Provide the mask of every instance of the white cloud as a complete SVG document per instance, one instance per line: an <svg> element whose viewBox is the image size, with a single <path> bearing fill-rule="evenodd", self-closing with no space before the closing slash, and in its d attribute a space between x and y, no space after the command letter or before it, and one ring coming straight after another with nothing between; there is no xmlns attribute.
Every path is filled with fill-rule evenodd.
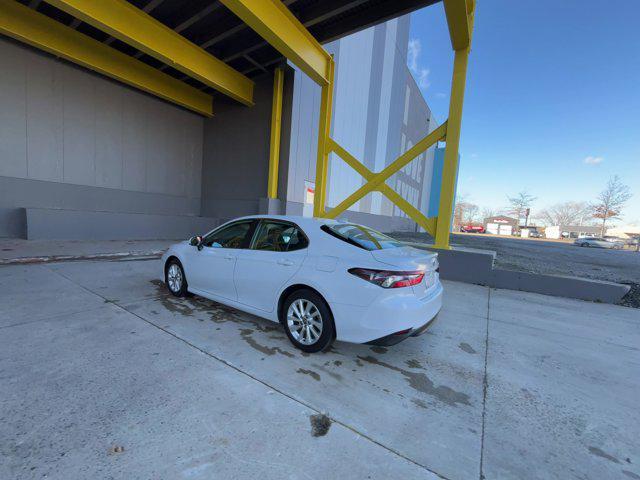
<svg viewBox="0 0 640 480"><path fill-rule="evenodd" d="M418 58L420 54L421 50L421 43L419 39L410 39L408 45L407 60L408 66L411 71L417 70L418 66Z"/></svg>
<svg viewBox="0 0 640 480"><path fill-rule="evenodd" d="M442 92L437 92L435 95L436 98L446 98L447 94Z"/></svg>
<svg viewBox="0 0 640 480"><path fill-rule="evenodd" d="M421 66L419 59L421 52L421 43L419 39L410 39L408 44L407 59L407 63L408 67L415 77L417 83L421 89L427 89L430 85L429 76L430 70Z"/></svg>
<svg viewBox="0 0 640 480"><path fill-rule="evenodd" d="M599 156L586 156L588 157L584 158L583 162L588 165L595 165L599 164L603 162L604 158Z"/></svg>

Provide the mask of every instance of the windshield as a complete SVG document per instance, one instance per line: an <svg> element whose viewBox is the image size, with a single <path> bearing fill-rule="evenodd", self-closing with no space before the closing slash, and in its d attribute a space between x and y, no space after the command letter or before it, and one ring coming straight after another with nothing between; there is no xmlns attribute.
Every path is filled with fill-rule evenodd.
<svg viewBox="0 0 640 480"><path fill-rule="evenodd" d="M359 247L370 251L384 249L395 248L403 246L401 242L372 229L360 225L350 224L334 224L330 225L326 224L320 228L325 232L330 234L335 237Z"/></svg>

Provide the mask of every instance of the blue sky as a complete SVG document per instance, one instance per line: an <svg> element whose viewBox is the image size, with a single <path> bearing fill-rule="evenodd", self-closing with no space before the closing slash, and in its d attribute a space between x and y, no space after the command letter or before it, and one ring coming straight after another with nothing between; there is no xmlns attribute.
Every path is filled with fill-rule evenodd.
<svg viewBox="0 0 640 480"><path fill-rule="evenodd" d="M461 160L458 191L480 206L498 209L507 205L506 195L525 190L538 197L533 210L564 201L593 201L611 175L619 175L634 195L625 208L622 223L640 222L640 37L639 33L640 0L589 1L581 0L538 0L529 2L508 0L478 0L473 43L468 72L461 141ZM444 121L447 117L453 57L442 3L412 13L408 63L438 121Z"/></svg>

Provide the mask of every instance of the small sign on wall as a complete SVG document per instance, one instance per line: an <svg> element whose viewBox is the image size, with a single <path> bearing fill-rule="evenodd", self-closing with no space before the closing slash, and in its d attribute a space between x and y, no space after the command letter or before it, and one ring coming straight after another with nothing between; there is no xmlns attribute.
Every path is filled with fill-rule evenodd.
<svg viewBox="0 0 640 480"><path fill-rule="evenodd" d="M313 207L315 192L315 183L305 180L304 183L304 194L303 217L313 217Z"/></svg>

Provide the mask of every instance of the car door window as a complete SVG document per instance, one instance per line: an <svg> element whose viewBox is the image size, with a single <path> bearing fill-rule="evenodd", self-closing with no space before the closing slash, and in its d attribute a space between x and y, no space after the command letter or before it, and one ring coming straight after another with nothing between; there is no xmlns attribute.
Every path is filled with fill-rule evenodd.
<svg viewBox="0 0 640 480"><path fill-rule="evenodd" d="M252 247L255 250L269 251L288 252L302 249L308 247L308 241L305 235L299 228L292 224L274 221L263 221L258 228Z"/></svg>
<svg viewBox="0 0 640 480"><path fill-rule="evenodd" d="M247 248L248 244L248 235L251 229L252 223L252 221L238 222L215 231L205 237L202 244L207 247L220 248L233 248L231 249Z"/></svg>

